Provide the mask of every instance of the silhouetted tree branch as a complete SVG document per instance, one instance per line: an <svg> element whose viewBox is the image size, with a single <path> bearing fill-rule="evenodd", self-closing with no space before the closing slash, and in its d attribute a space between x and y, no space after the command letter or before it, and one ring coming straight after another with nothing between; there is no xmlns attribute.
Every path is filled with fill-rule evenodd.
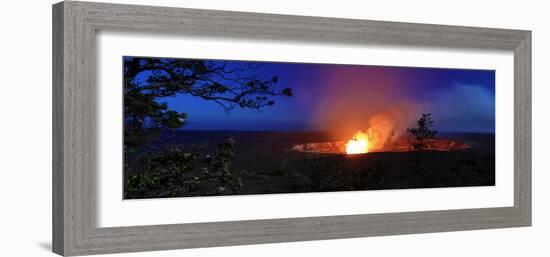
<svg viewBox="0 0 550 257"><path fill-rule="evenodd" d="M158 100L165 97L173 97L179 94L188 94L209 101L213 101L222 107L225 112L229 112L238 107L246 109L259 110L263 107L272 105L276 102L272 98L279 96L293 96L292 90L288 88L280 89L276 87L278 80L276 76L265 79L254 73L260 66L253 63L236 67L231 67L225 62L220 62L186 59L164 58L124 57L124 117L125 147L134 147L144 143L152 135L156 134L162 129L168 129L179 128L185 125L187 117L186 113L169 110L167 104Z"/></svg>
<svg viewBox="0 0 550 257"><path fill-rule="evenodd" d="M435 130L431 130L432 125L433 127L434 122L431 117L431 113L425 113L417 120L416 124L417 126L412 128L408 128L407 131L415 137L415 142L413 143L413 147L415 150L422 151L426 146L426 140L434 138L437 132Z"/></svg>

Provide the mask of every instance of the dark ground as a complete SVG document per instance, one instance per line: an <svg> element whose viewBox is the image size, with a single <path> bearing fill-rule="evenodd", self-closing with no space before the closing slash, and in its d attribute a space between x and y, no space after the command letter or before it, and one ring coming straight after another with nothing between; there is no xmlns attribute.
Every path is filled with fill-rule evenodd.
<svg viewBox="0 0 550 257"><path fill-rule="evenodd" d="M243 185L240 194L288 193L330 191L391 189L473 186L493 186L495 182L494 134L474 133L438 133L437 138L454 140L470 144L471 149L450 151L396 152L376 152L359 155L303 153L289 150L295 145L316 142L329 142L336 139L327 137L324 132L252 132L230 131L180 131L162 135L162 141L179 144L185 147L191 146L199 151L207 153L215 150L218 145L231 137L235 142L233 150L236 159L232 166L232 172L240 176Z"/></svg>

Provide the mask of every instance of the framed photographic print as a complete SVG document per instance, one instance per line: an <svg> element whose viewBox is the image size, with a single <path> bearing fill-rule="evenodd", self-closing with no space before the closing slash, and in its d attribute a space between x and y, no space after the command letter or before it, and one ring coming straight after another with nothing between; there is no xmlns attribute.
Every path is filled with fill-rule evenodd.
<svg viewBox="0 0 550 257"><path fill-rule="evenodd" d="M218 11L66 1L53 6L53 127L53 250L61 256L297 241L526 226L531 226L531 31Z"/></svg>

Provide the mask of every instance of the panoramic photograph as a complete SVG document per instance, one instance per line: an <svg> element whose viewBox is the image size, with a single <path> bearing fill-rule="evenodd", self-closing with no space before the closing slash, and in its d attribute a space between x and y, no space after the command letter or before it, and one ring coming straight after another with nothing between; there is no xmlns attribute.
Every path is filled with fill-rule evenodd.
<svg viewBox="0 0 550 257"><path fill-rule="evenodd" d="M495 70L486 70L306 63L170 58L123 56L124 136L124 199L321 192L486 186L495 186Z"/></svg>

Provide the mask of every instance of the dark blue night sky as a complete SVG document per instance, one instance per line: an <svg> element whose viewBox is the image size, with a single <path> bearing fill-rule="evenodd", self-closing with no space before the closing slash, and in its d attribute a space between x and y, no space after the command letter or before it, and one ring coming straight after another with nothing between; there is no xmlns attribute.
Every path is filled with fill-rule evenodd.
<svg viewBox="0 0 550 257"><path fill-rule="evenodd" d="M366 129L377 114L385 114L403 127L412 126L417 117L424 112L432 113L436 130L452 132L495 132L495 72L487 70L473 70L350 65L292 63L261 63L260 67L252 72L266 78L278 76L280 88L290 87L293 91L293 97L274 97L274 106L268 106L259 111L237 108L227 114L218 104L188 95L179 94L175 97L160 99L167 102L170 108L188 114L188 122L183 130L275 130L279 131L294 130ZM230 61L229 66L245 66L248 62Z"/></svg>

